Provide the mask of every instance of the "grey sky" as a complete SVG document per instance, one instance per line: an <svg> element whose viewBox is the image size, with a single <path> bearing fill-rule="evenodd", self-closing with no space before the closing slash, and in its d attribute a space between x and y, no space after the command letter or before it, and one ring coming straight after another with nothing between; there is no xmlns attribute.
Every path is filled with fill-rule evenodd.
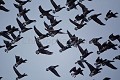
<svg viewBox="0 0 120 80"><path fill-rule="evenodd" d="M36 55L35 52L37 50L37 46L35 43L34 36L37 36L34 31L33 29L29 31L22 34L21 36L25 37L15 44L19 45L16 47L8 53L4 53L4 48L0 49L0 76L4 77L3 78L2 80L15 80L16 76L12 68L15 63L15 55L21 56L23 59L27 59L28 60L26 64L22 64L18 67L17 68L21 73L25 73L29 75L28 76L21 79L22 80L73 80L93 80L93 79L97 80L101 80L105 77L107 76L111 78L111 80L117 80L120 78L119 73L120 75L120 64L119 66L120 61L117 61L113 63L118 69L117 70L113 70L107 67L103 67L103 69L101 73L96 75L92 77L88 77L90 72L86 65L84 66L86 67L83 72L85 76L79 75L75 77L77 78L74 78L70 75L69 70L74 66L78 67L80 66L74 63L78 60L79 60L79 56L81 55L78 49L78 48L73 47L61 53L59 53L59 51L60 47L56 44L56 39L59 39L64 45L69 38L67 34L59 34L54 37L49 37L42 40L40 41L45 45L49 44L50 46L49 50L54 52L53 55L41 55L43 54ZM102 13L102 15L98 17L107 25L103 26L102 26L96 23L92 20L85 26L81 29L77 31L74 30L74 25L69 22L69 18L74 19L74 18L77 14L81 14L82 12L81 8L77 5L78 10L75 10L67 11L66 8L55 14L52 13L53 15L58 16L60 16L55 19L59 20L63 20L62 22L58 24L55 28L56 29L62 28L65 33L68 29L72 34L76 34L79 38L86 39L85 43L81 45L83 49L87 48L90 51L95 52L86 58L88 62L89 62L93 65L95 61L95 59L99 56L103 58L104 59L106 58L111 60L114 57L119 54L120 54L120 50L119 47L117 51L111 49L104 52L103 54L97 55L96 50L97 52L97 47L92 44L89 44L88 41L93 38L102 36L104 38L99 41L102 43L108 40L108 36L112 33L120 35L120 27L119 29L120 21L120 14L118 14L118 18L113 18L107 21L104 20L105 16L105 15L110 9L114 12L116 12L120 13L120 8L119 10L120 5L120 1L118 0L94 0L90 2L86 0L82 3L85 4L89 9L93 9L96 10L92 12L87 16L89 16L96 13ZM45 9L53 9L53 7L50 2L49 0L32 0L32 2L28 3L23 7L25 7L30 10L27 14L30 19L36 19L37 21L36 23L32 23L26 27L32 27L35 25L42 33L46 33L47 32L43 29L45 28L43 23L45 20L48 24L50 22L45 18L47 17L41 18L39 17L40 13L38 9L39 4L40 5ZM3 11L0 11L0 31L5 30L6 25L11 25L17 27L18 27L16 20L17 15L18 11L14 6L13 3L17 3L13 0L4 0L6 4L4 5L11 11L7 13ZM51 73L46 71L46 68L52 65L57 65L58 63L59 67L57 68L56 69L61 76L60 78ZM62 6L65 6L66 0L54 0L54 1ZM7 40L6 39L2 37L0 37L0 45L4 44L3 39ZM114 41L113 43L119 44L118 41ZM20 20L23 21L23 19L21 16Z"/></svg>

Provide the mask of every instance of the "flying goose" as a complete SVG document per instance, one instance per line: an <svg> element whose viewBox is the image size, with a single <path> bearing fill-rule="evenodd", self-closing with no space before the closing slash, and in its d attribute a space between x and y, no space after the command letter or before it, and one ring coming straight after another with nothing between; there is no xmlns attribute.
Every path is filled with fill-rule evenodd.
<svg viewBox="0 0 120 80"><path fill-rule="evenodd" d="M109 39L112 41L117 40L120 42L120 35L114 35L113 33L109 35Z"/></svg>
<svg viewBox="0 0 120 80"><path fill-rule="evenodd" d="M84 60L84 58L85 58L89 55L93 53L94 52L88 52L88 50L86 48L84 51L80 45L78 45L78 48L80 52L80 53L83 55L79 57L81 58L79 59Z"/></svg>
<svg viewBox="0 0 120 80"><path fill-rule="evenodd" d="M114 17L112 18L117 18L118 17L117 14L119 13L115 12L114 14L111 10L109 10L106 15L105 19L106 21L111 18Z"/></svg>
<svg viewBox="0 0 120 80"><path fill-rule="evenodd" d="M64 8L66 7L61 7L61 6L56 4L54 1L55 0L50 0L51 3L55 9L54 11L53 9L53 13L54 13L58 12Z"/></svg>
<svg viewBox="0 0 120 80"><path fill-rule="evenodd" d="M50 15L49 12L53 10L52 9L48 10L44 10L40 4L39 9L40 13L41 12L40 18L44 18L42 17Z"/></svg>
<svg viewBox="0 0 120 80"><path fill-rule="evenodd" d="M82 73L83 70L79 67L77 70L76 67L73 67L69 72L71 73L72 77L74 77L75 79L76 75L80 74L84 76L83 71ZM72 72L73 72L73 73L72 74Z"/></svg>
<svg viewBox="0 0 120 80"><path fill-rule="evenodd" d="M16 64L15 62L15 67L18 67L20 64L25 63L26 63L27 59L25 59L23 60L20 56L16 56L15 54Z"/></svg>
<svg viewBox="0 0 120 80"><path fill-rule="evenodd" d="M19 31L19 34L17 36L13 33L11 33L11 35L13 39L11 42L13 45L16 41L17 42L23 38L23 36L22 38Z"/></svg>
<svg viewBox="0 0 120 80"><path fill-rule="evenodd" d="M22 5L14 4L14 6L18 9L19 13L16 15L19 17L23 16L25 14L29 11L30 11L30 9L26 9L25 7L24 10Z"/></svg>
<svg viewBox="0 0 120 80"><path fill-rule="evenodd" d="M91 64L86 61L85 62L88 67L90 71L89 77L90 75L91 77L101 72L102 71L99 71L103 69L99 67L95 67L91 65Z"/></svg>
<svg viewBox="0 0 120 80"><path fill-rule="evenodd" d="M50 67L46 68L46 71L50 71L49 70L58 77L61 77L55 69L55 68L59 66L60 65L55 65L57 66L48 66Z"/></svg>
<svg viewBox="0 0 120 80"><path fill-rule="evenodd" d="M25 14L24 13L23 17L25 21L24 23L23 21L23 26L25 26L34 22L36 22L36 20L33 20L29 19L27 15Z"/></svg>
<svg viewBox="0 0 120 80"><path fill-rule="evenodd" d="M49 35L48 33L46 34L42 34L34 25L34 30L37 35L38 35L38 39L40 40L45 38L50 36Z"/></svg>
<svg viewBox="0 0 120 80"><path fill-rule="evenodd" d="M19 31L19 29L14 26L12 28L11 25L7 25L9 26L6 26L7 33L10 34L16 31Z"/></svg>
<svg viewBox="0 0 120 80"><path fill-rule="evenodd" d="M70 19L68 20L77 27L73 28L76 30L80 29L86 25L88 23L84 23L84 21L80 21L82 22L80 24L75 22L76 21L74 21Z"/></svg>
<svg viewBox="0 0 120 80"><path fill-rule="evenodd" d="M13 44L6 40L3 40L5 44L6 47L5 52L9 53L7 52L9 51L18 45L11 45Z"/></svg>
<svg viewBox="0 0 120 80"><path fill-rule="evenodd" d="M106 77L102 80L110 80L112 78Z"/></svg>
<svg viewBox="0 0 120 80"><path fill-rule="evenodd" d="M8 35L8 31L1 31L0 34L0 36L2 36L10 40L14 40Z"/></svg>
<svg viewBox="0 0 120 80"><path fill-rule="evenodd" d="M68 45L66 46L64 46L58 39L56 41L58 45L59 45L61 49L60 48L59 52L66 51L64 50L68 49L72 47Z"/></svg>
<svg viewBox="0 0 120 80"><path fill-rule="evenodd" d="M22 74L17 70L15 66L13 66L13 70L15 71L16 75L17 75L16 80L20 79L26 76L28 76L28 75L24 73L25 74Z"/></svg>
<svg viewBox="0 0 120 80"><path fill-rule="evenodd" d="M40 54L39 53L48 55L52 55L54 53L47 50L44 49L46 49L50 46L49 45L45 46L43 46L41 42L35 37L34 36L35 40L35 41L38 47L38 50L36 50L36 54Z"/></svg>
<svg viewBox="0 0 120 80"><path fill-rule="evenodd" d="M24 26L23 25L18 18L16 18L19 28L20 26L21 31L19 31L23 33L31 29L33 28L28 28Z"/></svg>
<svg viewBox="0 0 120 80"><path fill-rule="evenodd" d="M88 20L92 20L91 19L95 21L97 23L101 25L106 25L97 17L103 14L100 13L98 14L94 14L89 17Z"/></svg>

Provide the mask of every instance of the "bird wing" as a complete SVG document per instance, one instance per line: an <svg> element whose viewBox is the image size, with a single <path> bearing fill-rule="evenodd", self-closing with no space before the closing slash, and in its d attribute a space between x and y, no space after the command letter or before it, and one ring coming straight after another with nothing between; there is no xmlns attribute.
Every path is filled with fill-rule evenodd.
<svg viewBox="0 0 120 80"><path fill-rule="evenodd" d="M43 35L34 25L34 29L35 33L39 36L42 36Z"/></svg>
<svg viewBox="0 0 120 80"><path fill-rule="evenodd" d="M68 20L76 26L79 26L79 24L70 19Z"/></svg>
<svg viewBox="0 0 120 80"><path fill-rule="evenodd" d="M17 17L16 19L18 24L21 30L25 29L25 25L24 27L23 25Z"/></svg>
<svg viewBox="0 0 120 80"><path fill-rule="evenodd" d="M2 10L6 12L10 11L9 10L3 6L0 5L0 10Z"/></svg>
<svg viewBox="0 0 120 80"><path fill-rule="evenodd" d="M80 45L78 45L78 48L81 54L84 55L84 51Z"/></svg>
<svg viewBox="0 0 120 80"><path fill-rule="evenodd" d="M49 70L57 76L60 77L60 76L56 70L54 69L50 70L52 69Z"/></svg>
<svg viewBox="0 0 120 80"><path fill-rule="evenodd" d="M13 33L11 33L11 36L14 38L12 39L16 39L16 35Z"/></svg>
<svg viewBox="0 0 120 80"><path fill-rule="evenodd" d="M70 39L74 36L67 30L67 33Z"/></svg>
<svg viewBox="0 0 120 80"><path fill-rule="evenodd" d="M6 46L7 47L11 46L11 43L9 41L3 40Z"/></svg>
<svg viewBox="0 0 120 80"><path fill-rule="evenodd" d="M69 71L71 74L72 70L74 73L76 71L76 67L74 67Z"/></svg>
<svg viewBox="0 0 120 80"><path fill-rule="evenodd" d="M20 56L15 56L16 61L17 63L20 59Z"/></svg>
<svg viewBox="0 0 120 80"><path fill-rule="evenodd" d="M58 7L54 1L53 0L49 0L51 1L51 3L55 9Z"/></svg>
<svg viewBox="0 0 120 80"><path fill-rule="evenodd" d="M62 48L66 47L57 39L57 44Z"/></svg>
<svg viewBox="0 0 120 80"><path fill-rule="evenodd" d="M8 35L6 33L2 33L1 31L3 37L8 38L6 39L12 40L12 38Z"/></svg>
<svg viewBox="0 0 120 80"><path fill-rule="evenodd" d="M13 69L17 75L18 76L20 76L21 75L17 69L16 70L15 66L13 66Z"/></svg>
<svg viewBox="0 0 120 80"><path fill-rule="evenodd" d="M109 62L110 63L106 63L105 65L113 69L117 69L114 65Z"/></svg>
<svg viewBox="0 0 120 80"><path fill-rule="evenodd" d="M39 10L42 14L44 11L43 9L40 4L39 9Z"/></svg>
<svg viewBox="0 0 120 80"><path fill-rule="evenodd" d="M78 63L82 68L86 68L85 67L82 61L79 60Z"/></svg>
<svg viewBox="0 0 120 80"><path fill-rule="evenodd" d="M91 64L86 61L85 63L86 63L88 67L91 72L95 70L95 69Z"/></svg>
<svg viewBox="0 0 120 80"><path fill-rule="evenodd" d="M95 22L101 25L105 25L101 20L96 17L94 18L92 18Z"/></svg>
<svg viewBox="0 0 120 80"><path fill-rule="evenodd" d="M43 47L42 43L35 37L36 45L37 43L38 48Z"/></svg>
<svg viewBox="0 0 120 80"><path fill-rule="evenodd" d="M26 14L24 14L23 17L25 21L26 21L30 20Z"/></svg>
<svg viewBox="0 0 120 80"><path fill-rule="evenodd" d="M44 25L48 30L50 28L48 24L44 21Z"/></svg>
<svg viewBox="0 0 120 80"><path fill-rule="evenodd" d="M78 5L82 8L83 13L87 11L88 11L88 7L87 9L86 6L79 2L78 1Z"/></svg>
<svg viewBox="0 0 120 80"><path fill-rule="evenodd" d="M52 55L54 53L47 50L42 50L41 54L42 53L43 54Z"/></svg>

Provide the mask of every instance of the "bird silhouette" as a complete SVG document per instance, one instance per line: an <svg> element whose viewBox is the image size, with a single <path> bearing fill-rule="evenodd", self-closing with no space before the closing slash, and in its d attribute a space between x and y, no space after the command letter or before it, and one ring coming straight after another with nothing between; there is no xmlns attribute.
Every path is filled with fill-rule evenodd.
<svg viewBox="0 0 120 80"><path fill-rule="evenodd" d="M57 66L48 66L50 67L46 68L46 71L50 71L49 70L58 77L61 77L55 69L55 68L59 66L60 65L55 65Z"/></svg>

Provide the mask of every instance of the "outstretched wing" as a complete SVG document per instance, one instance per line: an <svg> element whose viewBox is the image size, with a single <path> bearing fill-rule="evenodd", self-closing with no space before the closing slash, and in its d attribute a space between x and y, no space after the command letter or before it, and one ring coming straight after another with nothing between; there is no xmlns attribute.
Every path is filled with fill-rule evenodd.
<svg viewBox="0 0 120 80"><path fill-rule="evenodd" d="M35 37L34 36L37 46L39 47L37 48L43 47L42 43Z"/></svg>
<svg viewBox="0 0 120 80"><path fill-rule="evenodd" d="M51 55L54 53L47 50L41 50L41 52L42 54Z"/></svg>
<svg viewBox="0 0 120 80"><path fill-rule="evenodd" d="M110 63L106 63L105 65L113 69L117 69L114 65Z"/></svg>
<svg viewBox="0 0 120 80"><path fill-rule="evenodd" d="M49 0L51 1L51 3L55 9L58 7L54 1L53 0Z"/></svg>
<svg viewBox="0 0 120 80"><path fill-rule="evenodd" d="M48 24L44 21L44 25L48 30L50 28Z"/></svg>
<svg viewBox="0 0 120 80"><path fill-rule="evenodd" d="M66 47L57 39L57 44L62 48Z"/></svg>
<svg viewBox="0 0 120 80"><path fill-rule="evenodd" d="M17 62L20 60L20 56L16 56L15 54L16 63Z"/></svg>
<svg viewBox="0 0 120 80"><path fill-rule="evenodd" d="M24 14L23 17L25 21L26 21L30 20L26 14Z"/></svg>
<svg viewBox="0 0 120 80"><path fill-rule="evenodd" d="M74 73L76 71L76 67L74 67L69 71L71 74L72 70Z"/></svg>
<svg viewBox="0 0 120 80"><path fill-rule="evenodd" d="M18 24L21 30L25 29L25 25L24 27L23 25L17 17L16 19Z"/></svg>
<svg viewBox="0 0 120 80"><path fill-rule="evenodd" d="M70 39L74 36L67 30L67 33Z"/></svg>
<svg viewBox="0 0 120 80"><path fill-rule="evenodd" d="M56 70L55 69L51 69L53 70L49 70L57 76L60 77L60 76Z"/></svg>
<svg viewBox="0 0 120 80"><path fill-rule="evenodd" d="M79 24L70 19L68 20L76 26L79 26Z"/></svg>
<svg viewBox="0 0 120 80"><path fill-rule="evenodd" d="M20 76L21 75L17 69L16 70L15 66L13 66L13 69L17 75L18 76Z"/></svg>
<svg viewBox="0 0 120 80"><path fill-rule="evenodd" d="M42 14L44 11L43 9L40 4L39 9L39 10Z"/></svg>
<svg viewBox="0 0 120 80"><path fill-rule="evenodd" d="M43 35L34 25L34 29L35 33L39 36L42 36Z"/></svg>
<svg viewBox="0 0 120 80"><path fill-rule="evenodd" d="M80 45L78 45L78 48L81 54L84 55L84 51Z"/></svg>
<svg viewBox="0 0 120 80"><path fill-rule="evenodd" d="M95 22L101 25L105 25L101 20L96 17L94 18L92 18Z"/></svg>
<svg viewBox="0 0 120 80"><path fill-rule="evenodd" d="M85 68L85 67L82 61L80 60L76 62L83 68Z"/></svg>
<svg viewBox="0 0 120 80"><path fill-rule="evenodd" d="M78 1L78 5L82 8L83 13L87 11L88 11L88 7L87 9L86 6L79 2Z"/></svg>
<svg viewBox="0 0 120 80"><path fill-rule="evenodd" d="M3 6L0 5L0 10L2 10L6 12L9 12L9 10Z"/></svg>
<svg viewBox="0 0 120 80"><path fill-rule="evenodd" d="M88 67L91 72L95 70L95 69L91 64L86 61L84 62L86 63Z"/></svg>

